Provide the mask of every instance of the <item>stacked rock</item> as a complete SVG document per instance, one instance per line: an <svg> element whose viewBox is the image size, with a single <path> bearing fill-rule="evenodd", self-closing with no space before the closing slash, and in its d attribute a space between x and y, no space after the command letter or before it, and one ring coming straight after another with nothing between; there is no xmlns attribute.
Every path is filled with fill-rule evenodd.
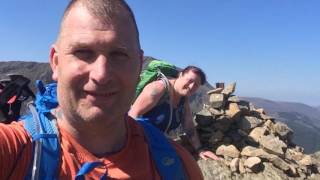
<svg viewBox="0 0 320 180"><path fill-rule="evenodd" d="M233 174L258 173L262 172L266 166L278 169L289 177L295 177L301 179L312 177L319 177L320 167L318 162L311 156L303 153L303 148L295 145L292 141L293 132L286 124L282 123L267 115L263 109L257 108L249 102L240 99L233 94L237 83L232 83L225 87L214 89L208 92L209 98L209 104L205 105L201 111L196 114L195 119L201 143L207 148L211 150L223 158L223 160Z"/></svg>

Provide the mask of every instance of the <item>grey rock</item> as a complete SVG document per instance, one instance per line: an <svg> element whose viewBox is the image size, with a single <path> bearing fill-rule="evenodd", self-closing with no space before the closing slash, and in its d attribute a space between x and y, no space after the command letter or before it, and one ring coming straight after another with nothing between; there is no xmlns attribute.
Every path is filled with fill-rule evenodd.
<svg viewBox="0 0 320 180"><path fill-rule="evenodd" d="M315 164L315 160L313 159L311 155L304 155L304 156L299 162L298 160L298 164L305 166L309 166Z"/></svg>
<svg viewBox="0 0 320 180"><path fill-rule="evenodd" d="M297 162L301 160L302 160L302 159L304 156L305 155L301 152L297 151L294 149L287 149L286 153L285 154L285 158L291 160L293 160Z"/></svg>
<svg viewBox="0 0 320 180"><path fill-rule="evenodd" d="M232 123L232 121L225 116L221 116L215 120L212 126L213 128L221 131L224 132L228 131L230 126Z"/></svg>
<svg viewBox="0 0 320 180"><path fill-rule="evenodd" d="M246 101L242 100L239 100L241 101L237 103L242 113L248 115L250 112L250 103Z"/></svg>
<svg viewBox="0 0 320 180"><path fill-rule="evenodd" d="M231 119L236 119L240 117L241 113L241 111L238 105L236 104L238 103L230 103L227 110L226 111L226 115Z"/></svg>
<svg viewBox="0 0 320 180"><path fill-rule="evenodd" d="M275 156L272 158L268 160L276 167L285 171L288 171L290 168L289 164L287 163L283 160L277 156Z"/></svg>
<svg viewBox="0 0 320 180"><path fill-rule="evenodd" d="M271 120L267 120L264 124L263 127L265 127L269 130L273 130L274 128L273 129L274 124Z"/></svg>
<svg viewBox="0 0 320 180"><path fill-rule="evenodd" d="M218 94L222 92L223 90L223 88L216 88L207 92L208 95L214 94Z"/></svg>
<svg viewBox="0 0 320 180"><path fill-rule="evenodd" d="M254 111L258 112L260 114L266 114L264 109L263 108L259 108Z"/></svg>
<svg viewBox="0 0 320 180"><path fill-rule="evenodd" d="M228 99L229 102L238 103L240 102L240 99L236 96L230 96Z"/></svg>
<svg viewBox="0 0 320 180"><path fill-rule="evenodd" d="M242 140L242 135L240 135L240 133L236 130L232 130L230 131L229 131L227 135L231 138L233 142L238 142Z"/></svg>
<svg viewBox="0 0 320 180"><path fill-rule="evenodd" d="M219 155L235 158L238 158L240 154L239 150L233 145L227 145L229 146L223 145L222 145L218 147L216 151L216 154Z"/></svg>
<svg viewBox="0 0 320 180"><path fill-rule="evenodd" d="M199 126L209 126L212 122L213 119L212 118L211 112L206 109L202 109L201 111L196 114L195 120Z"/></svg>
<svg viewBox="0 0 320 180"><path fill-rule="evenodd" d="M242 175L241 180L286 180L290 179L288 177L283 171L276 168L271 164L266 162L263 163L264 168L263 172L257 174L253 173L247 173Z"/></svg>
<svg viewBox="0 0 320 180"><path fill-rule="evenodd" d="M242 174L246 172L244 165L244 160L240 159L239 164L239 172Z"/></svg>
<svg viewBox="0 0 320 180"><path fill-rule="evenodd" d="M248 131L258 126L264 122L262 120L255 117L249 116L244 116L243 119L242 117L238 123L240 129L246 131Z"/></svg>
<svg viewBox="0 0 320 180"><path fill-rule="evenodd" d="M238 172L239 168L239 164L240 160L239 158L234 158L230 163L230 168L232 172Z"/></svg>
<svg viewBox="0 0 320 180"><path fill-rule="evenodd" d="M210 94L209 100L211 107L216 108L221 108L223 107L225 103L224 94L219 94L213 93L215 94Z"/></svg>
<svg viewBox="0 0 320 180"><path fill-rule="evenodd" d="M275 133L281 137L281 139L289 139L287 140L291 141L293 133L292 129L291 129L285 124L281 122L276 122L274 126L274 129Z"/></svg>
<svg viewBox="0 0 320 180"><path fill-rule="evenodd" d="M221 161L205 160L198 160L197 162L201 170L204 177L204 180L223 180L221 179L230 180L231 178L231 172L229 168Z"/></svg>
<svg viewBox="0 0 320 180"><path fill-rule="evenodd" d="M230 96L231 94L235 92L236 85L235 81L234 83L232 83L226 86L222 92L222 94L225 94L226 96Z"/></svg>
<svg viewBox="0 0 320 180"><path fill-rule="evenodd" d="M286 147L287 149L287 145L277 137L276 137L272 135L268 135L266 136L262 136L260 140L260 144L264 149L265 150L270 153L277 155L282 156L284 155L284 151Z"/></svg>
<svg viewBox="0 0 320 180"><path fill-rule="evenodd" d="M216 116L220 116L224 114L223 110L219 110L214 108L209 107L211 108L208 108L208 111L212 114L210 115Z"/></svg>
<svg viewBox="0 0 320 180"><path fill-rule="evenodd" d="M261 137L265 135L267 131L266 128L262 127L257 127L255 128L250 132L249 137L253 139L254 141L259 142L261 138Z"/></svg>
<svg viewBox="0 0 320 180"><path fill-rule="evenodd" d="M224 136L224 134L220 131L219 130L214 132L213 133L210 139L209 140L210 143L212 144L216 144L217 142L222 141L222 140Z"/></svg>
<svg viewBox="0 0 320 180"><path fill-rule="evenodd" d="M270 159L274 157L275 155L270 154L266 152L262 149L250 146L247 146L242 149L241 154L242 156L253 157L258 157L266 159Z"/></svg>
<svg viewBox="0 0 320 180"><path fill-rule="evenodd" d="M261 159L258 157L250 157L244 161L244 166L250 168L252 170L256 168L254 167L256 167L261 163Z"/></svg>

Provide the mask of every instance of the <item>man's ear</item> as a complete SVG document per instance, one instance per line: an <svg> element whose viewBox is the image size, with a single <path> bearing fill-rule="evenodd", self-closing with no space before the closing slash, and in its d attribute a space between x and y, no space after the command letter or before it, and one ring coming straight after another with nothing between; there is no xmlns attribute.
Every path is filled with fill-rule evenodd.
<svg viewBox="0 0 320 180"><path fill-rule="evenodd" d="M59 80L58 79L58 68L59 58L56 45L55 44L51 46L50 53L50 65L53 73L52 75L52 79L55 81Z"/></svg>

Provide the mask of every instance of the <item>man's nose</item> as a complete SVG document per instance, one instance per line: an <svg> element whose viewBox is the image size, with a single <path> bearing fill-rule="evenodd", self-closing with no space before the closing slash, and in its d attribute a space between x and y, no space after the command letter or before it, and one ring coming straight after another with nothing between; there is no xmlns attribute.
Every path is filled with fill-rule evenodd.
<svg viewBox="0 0 320 180"><path fill-rule="evenodd" d="M91 75L91 79L92 79L98 83L103 84L107 82L110 79L111 75L111 68L109 61L107 57L103 55L99 55L101 56L98 56L94 63L91 65L93 65L90 73Z"/></svg>

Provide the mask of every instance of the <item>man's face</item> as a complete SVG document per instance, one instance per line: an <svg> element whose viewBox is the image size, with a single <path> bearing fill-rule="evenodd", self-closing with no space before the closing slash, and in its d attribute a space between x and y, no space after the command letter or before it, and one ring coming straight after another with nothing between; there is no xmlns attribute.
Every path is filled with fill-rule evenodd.
<svg viewBox="0 0 320 180"><path fill-rule="evenodd" d="M179 76L177 79L175 85L176 83L178 94L180 94L182 96L189 96L195 93L198 88L199 88L201 84L201 80L199 76L191 70L188 71L183 74L181 72Z"/></svg>
<svg viewBox="0 0 320 180"><path fill-rule="evenodd" d="M117 118L123 118L129 108L135 92L136 85L141 68L142 51L139 48L136 37L134 26L130 18L119 17L108 24L101 23L98 19L90 14L84 6L76 5L67 16L62 26L59 40L56 45L51 51L51 65L53 69L53 79L58 82L58 97L60 106L66 118L77 121L82 120L86 122L97 121L120 120Z"/></svg>

